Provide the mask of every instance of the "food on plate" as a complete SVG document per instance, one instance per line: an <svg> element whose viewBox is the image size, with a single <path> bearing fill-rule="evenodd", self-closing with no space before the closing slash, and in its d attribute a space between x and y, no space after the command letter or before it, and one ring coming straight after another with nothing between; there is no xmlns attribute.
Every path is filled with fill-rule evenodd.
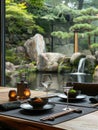
<svg viewBox="0 0 98 130"><path fill-rule="evenodd" d="M68 97L71 98L75 98L78 94L77 90L76 90L72 88L69 90ZM65 93L66 95L66 92Z"/></svg>
<svg viewBox="0 0 98 130"><path fill-rule="evenodd" d="M41 107L42 107L48 103L48 98L44 97L33 97L35 98L30 98L32 99L28 100L29 104L33 106L34 108L38 107L36 108Z"/></svg>
<svg viewBox="0 0 98 130"><path fill-rule="evenodd" d="M43 101L43 99L39 98L35 98L34 102L42 103Z"/></svg>

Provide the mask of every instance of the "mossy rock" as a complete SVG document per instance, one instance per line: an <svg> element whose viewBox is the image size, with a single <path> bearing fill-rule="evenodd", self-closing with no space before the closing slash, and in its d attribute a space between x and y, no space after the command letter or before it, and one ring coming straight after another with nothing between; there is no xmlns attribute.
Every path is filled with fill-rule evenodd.
<svg viewBox="0 0 98 130"><path fill-rule="evenodd" d="M70 58L68 57L63 59L62 60L59 64L58 68L58 72L63 72L70 73L72 70L72 65L70 63Z"/></svg>
<svg viewBox="0 0 98 130"><path fill-rule="evenodd" d="M59 66L58 71L59 72L63 73L62 72L70 73L72 69L72 67L70 66Z"/></svg>

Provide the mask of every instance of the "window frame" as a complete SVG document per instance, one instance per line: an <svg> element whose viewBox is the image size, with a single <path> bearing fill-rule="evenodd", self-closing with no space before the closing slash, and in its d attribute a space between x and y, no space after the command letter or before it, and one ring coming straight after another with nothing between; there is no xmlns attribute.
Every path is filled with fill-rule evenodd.
<svg viewBox="0 0 98 130"><path fill-rule="evenodd" d="M5 86L5 0L1 0L0 3L0 8L1 6L0 11L0 86Z"/></svg>

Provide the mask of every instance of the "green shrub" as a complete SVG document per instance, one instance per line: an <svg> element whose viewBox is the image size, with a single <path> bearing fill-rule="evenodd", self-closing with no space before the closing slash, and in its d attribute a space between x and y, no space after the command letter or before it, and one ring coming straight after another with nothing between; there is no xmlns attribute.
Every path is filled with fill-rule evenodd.
<svg viewBox="0 0 98 130"><path fill-rule="evenodd" d="M12 64L17 65L21 64L22 61L27 62L27 60L24 55L25 54L19 54L15 53L15 49L13 48L11 49L7 49L6 52L6 61L9 62L14 63Z"/></svg>

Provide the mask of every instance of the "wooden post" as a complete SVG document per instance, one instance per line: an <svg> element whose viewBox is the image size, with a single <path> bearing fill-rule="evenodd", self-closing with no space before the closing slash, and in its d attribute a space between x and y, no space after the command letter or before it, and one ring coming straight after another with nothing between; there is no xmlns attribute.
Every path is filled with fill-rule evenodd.
<svg viewBox="0 0 98 130"><path fill-rule="evenodd" d="M78 31L74 31L74 51L75 53L78 52Z"/></svg>

